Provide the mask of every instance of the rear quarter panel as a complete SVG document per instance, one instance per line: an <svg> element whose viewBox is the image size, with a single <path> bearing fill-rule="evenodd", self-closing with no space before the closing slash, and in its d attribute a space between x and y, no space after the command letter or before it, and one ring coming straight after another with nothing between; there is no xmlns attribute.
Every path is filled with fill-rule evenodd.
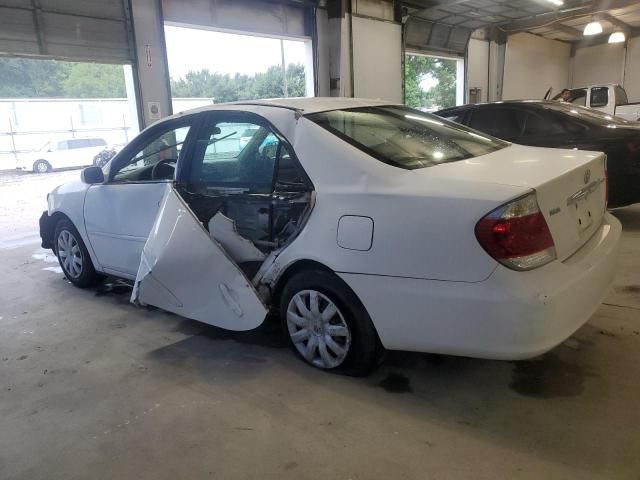
<svg viewBox="0 0 640 480"><path fill-rule="evenodd" d="M481 281L487 278L495 268L496 262L479 246L474 233L475 222L496 206L496 202L467 199L454 199L414 195L392 194L387 192L353 193L330 191L318 191L315 206L306 226L295 240L278 258L276 268L283 270L290 264L300 259L310 259L321 263L337 272L469 282ZM373 219L373 237L370 250L353 250L339 246L337 239L338 222L343 215L365 216Z"/></svg>
<svg viewBox="0 0 640 480"><path fill-rule="evenodd" d="M475 237L474 228L480 218L504 202L523 193L527 188L473 181L473 176L466 178L451 178L438 166L415 170L405 170L382 163L306 119L302 119L296 128L293 143L296 154L316 187L316 203L307 223L297 238L280 255L274 265L275 276L296 260L305 259L317 261L338 272L472 282L482 281L490 275L497 263L480 246ZM339 219L346 215L370 217L373 221L373 237L370 250L352 250L338 246L337 235Z"/></svg>

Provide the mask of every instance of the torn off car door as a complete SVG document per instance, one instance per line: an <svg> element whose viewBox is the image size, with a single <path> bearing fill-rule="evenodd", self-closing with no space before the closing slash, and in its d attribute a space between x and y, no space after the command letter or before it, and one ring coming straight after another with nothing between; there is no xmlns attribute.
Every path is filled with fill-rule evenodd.
<svg viewBox="0 0 640 480"><path fill-rule="evenodd" d="M167 185L159 212L144 248L131 299L135 303L152 305L188 318L226 329L240 331L256 328L264 321L267 311L250 282L216 241L212 238L171 185Z"/></svg>

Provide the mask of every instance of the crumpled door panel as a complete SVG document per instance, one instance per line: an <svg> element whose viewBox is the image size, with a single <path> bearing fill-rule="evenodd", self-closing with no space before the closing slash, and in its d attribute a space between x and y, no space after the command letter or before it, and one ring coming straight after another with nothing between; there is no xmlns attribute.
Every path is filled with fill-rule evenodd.
<svg viewBox="0 0 640 480"><path fill-rule="evenodd" d="M152 305L188 318L226 329L240 331L256 328L264 321L267 311L253 287L237 266L202 226L172 186L168 184L155 222L143 250L131 301L143 305Z"/></svg>

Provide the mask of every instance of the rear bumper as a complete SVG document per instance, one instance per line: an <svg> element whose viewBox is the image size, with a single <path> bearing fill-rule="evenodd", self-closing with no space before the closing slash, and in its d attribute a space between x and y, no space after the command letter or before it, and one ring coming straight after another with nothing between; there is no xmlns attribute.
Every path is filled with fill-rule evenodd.
<svg viewBox="0 0 640 480"><path fill-rule="evenodd" d="M516 272L499 265L488 279L475 283L437 281L350 274L339 274L353 289L366 307L385 347L389 349L407 350L499 359L521 359L536 356L550 350L570 336L590 318L607 294L615 275L617 249L621 233L621 224L609 214L605 214L602 226L580 250L563 262L553 262L541 268L527 272Z"/></svg>

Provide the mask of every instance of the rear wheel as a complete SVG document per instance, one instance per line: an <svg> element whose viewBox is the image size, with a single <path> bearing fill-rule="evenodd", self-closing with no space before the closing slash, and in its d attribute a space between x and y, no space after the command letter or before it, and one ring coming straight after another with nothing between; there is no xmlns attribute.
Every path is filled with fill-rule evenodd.
<svg viewBox="0 0 640 480"><path fill-rule="evenodd" d="M88 252L77 230L71 222L66 218L59 221L56 225L54 236L54 243L55 251L62 269L68 280L76 286L82 288L86 288L95 285L104 277L98 274L95 270Z"/></svg>
<svg viewBox="0 0 640 480"><path fill-rule="evenodd" d="M315 367L333 372L351 375L366 375L376 366L383 350L374 327L364 307L357 297L343 281L334 274L323 271L309 271L296 274L286 284L280 302L281 321L295 353L306 362Z"/></svg>
<svg viewBox="0 0 640 480"><path fill-rule="evenodd" d="M47 173L51 171L52 169L51 165L46 160L40 159L35 162L33 166L33 172L36 173Z"/></svg>

